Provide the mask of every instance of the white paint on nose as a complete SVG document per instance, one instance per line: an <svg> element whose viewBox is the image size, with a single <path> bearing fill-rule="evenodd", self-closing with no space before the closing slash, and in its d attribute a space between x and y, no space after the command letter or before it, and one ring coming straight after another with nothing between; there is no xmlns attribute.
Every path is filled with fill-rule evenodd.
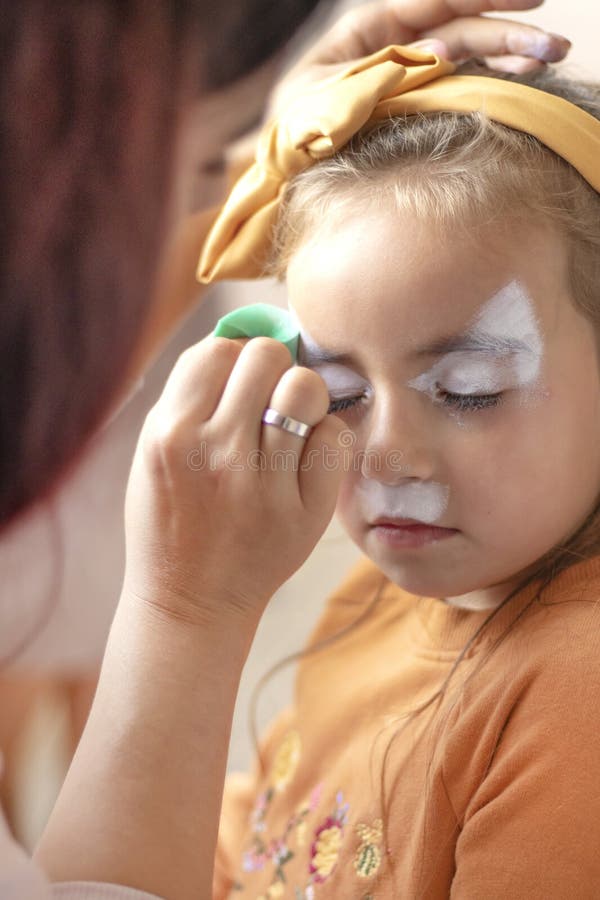
<svg viewBox="0 0 600 900"><path fill-rule="evenodd" d="M396 518L410 518L426 524L433 524L441 518L447 508L449 496L449 487L436 482L415 481L397 485L389 485L370 478L362 478L357 487L362 516L369 520L384 516Z"/></svg>

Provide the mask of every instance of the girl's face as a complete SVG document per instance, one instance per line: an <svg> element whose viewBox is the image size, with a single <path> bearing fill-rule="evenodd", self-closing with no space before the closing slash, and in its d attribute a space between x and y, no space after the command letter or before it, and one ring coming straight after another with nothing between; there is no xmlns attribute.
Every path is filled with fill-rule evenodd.
<svg viewBox="0 0 600 900"><path fill-rule="evenodd" d="M558 235L539 226L483 226L476 230L436 232L436 228L392 208L354 210L345 205L345 213L322 224L294 254L287 272L290 307L302 327L299 362L319 372L330 389L331 408L347 425L337 457L345 469L336 512L354 541L390 579L414 594L440 597L470 609L497 605L511 589L518 573L574 532L593 508L600 489L600 383L593 326L570 305L566 247ZM404 545L373 524L377 518L415 519L445 529L418 547Z"/></svg>

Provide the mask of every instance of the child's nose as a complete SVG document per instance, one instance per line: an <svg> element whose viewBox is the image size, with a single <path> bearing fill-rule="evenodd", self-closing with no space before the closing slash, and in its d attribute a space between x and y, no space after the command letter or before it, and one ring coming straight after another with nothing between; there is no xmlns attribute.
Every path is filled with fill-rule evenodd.
<svg viewBox="0 0 600 900"><path fill-rule="evenodd" d="M364 476L375 478L380 481L393 484L408 478L428 480L435 476L435 450L430 429L430 423L426 422L413 398L409 398L405 392L399 393L389 398L380 398L375 404L369 422L369 429L366 436L361 471Z"/></svg>

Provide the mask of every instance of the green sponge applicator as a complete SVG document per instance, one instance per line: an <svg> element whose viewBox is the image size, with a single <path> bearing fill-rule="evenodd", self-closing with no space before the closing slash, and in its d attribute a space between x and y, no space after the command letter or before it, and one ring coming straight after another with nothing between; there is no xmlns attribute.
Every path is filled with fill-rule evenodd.
<svg viewBox="0 0 600 900"><path fill-rule="evenodd" d="M296 363L299 338L299 332L298 328L289 312L276 306L262 303L257 303L238 308L219 319L213 332L213 336L220 336L228 338L237 338L265 336L273 338L285 344Z"/></svg>

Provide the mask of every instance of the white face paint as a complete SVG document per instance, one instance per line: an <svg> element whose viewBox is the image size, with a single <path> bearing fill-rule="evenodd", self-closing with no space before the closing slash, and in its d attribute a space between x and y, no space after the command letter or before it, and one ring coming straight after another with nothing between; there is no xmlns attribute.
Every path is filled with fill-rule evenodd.
<svg viewBox="0 0 600 900"><path fill-rule="evenodd" d="M364 390L366 383L355 371L346 366L335 363L313 364L311 366L324 380L332 399L339 397L345 397Z"/></svg>
<svg viewBox="0 0 600 900"><path fill-rule="evenodd" d="M309 367L315 370L324 380L331 395L332 399L340 396L344 396L365 390L367 383L356 371L347 366L340 363L326 362L319 362L321 358L329 356L302 326L292 306L288 303L289 315L299 332L303 353L310 357Z"/></svg>
<svg viewBox="0 0 600 900"><path fill-rule="evenodd" d="M413 519L428 524L433 524L441 518L448 505L449 487L435 482L422 482L418 481L395 485L384 484L373 479L367 478L360 480L357 488L360 512L368 522L380 517L401 518Z"/></svg>
<svg viewBox="0 0 600 900"><path fill-rule="evenodd" d="M542 352L542 340L531 298L518 281L512 280L483 305L465 333L454 340L456 348L439 359L431 369L408 382L409 386L435 398L440 389L457 394L495 394L511 388L533 388L539 376ZM372 478L362 477L357 486L360 512L368 521L383 516L412 519L431 525L441 519L448 505L449 487L435 482L413 481L396 485L385 484ZM333 398L368 390L368 385L354 370L336 363L317 362L325 353L301 325L290 304L289 310L300 332L302 343L311 359L311 364L323 377Z"/></svg>
<svg viewBox="0 0 600 900"><path fill-rule="evenodd" d="M531 298L518 281L514 280L499 291L483 306L465 334L456 340L457 350L442 356L431 369L408 382L408 386L434 396L440 388L452 393L465 394L497 393L510 388L528 388L531 396L539 374L543 345Z"/></svg>
<svg viewBox="0 0 600 900"><path fill-rule="evenodd" d="M433 524L441 518L447 508L450 488L435 482L409 482L397 485L385 484L374 479L362 477L358 485L358 501L363 517L371 521L379 517L401 518L412 519L428 524ZM332 398L363 392L367 394L371 387L360 375L348 367L337 363L318 363L319 358L325 354L323 350L301 324L292 306L288 303L289 312L299 331L303 347L310 358L310 364L324 379Z"/></svg>

